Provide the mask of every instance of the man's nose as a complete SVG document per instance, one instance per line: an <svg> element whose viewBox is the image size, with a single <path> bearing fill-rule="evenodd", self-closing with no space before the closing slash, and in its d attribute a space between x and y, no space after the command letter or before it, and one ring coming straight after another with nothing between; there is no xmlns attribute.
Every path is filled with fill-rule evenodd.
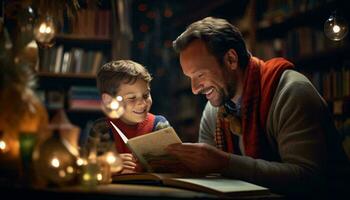
<svg viewBox="0 0 350 200"><path fill-rule="evenodd" d="M191 78L191 83L192 93L196 95L199 94L200 91L202 87L200 85L196 80L192 79Z"/></svg>

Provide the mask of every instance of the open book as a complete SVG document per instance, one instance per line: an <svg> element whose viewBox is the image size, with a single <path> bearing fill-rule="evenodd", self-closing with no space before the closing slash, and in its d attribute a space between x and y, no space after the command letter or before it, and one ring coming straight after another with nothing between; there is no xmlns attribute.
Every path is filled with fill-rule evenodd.
<svg viewBox="0 0 350 200"><path fill-rule="evenodd" d="M118 132L120 136L128 147L139 161L143 168L149 172L167 173L170 172L185 171L184 167L178 159L170 155L164 150L168 145L176 143L181 143L181 141L172 127L169 127L162 129L143 135L128 139L116 125L112 122L110 122L114 129Z"/></svg>
<svg viewBox="0 0 350 200"><path fill-rule="evenodd" d="M183 175L178 174L146 173L137 173L135 174L120 174L112 176L113 183L135 183L148 184L152 183L157 185L161 185L180 188L185 189L223 196L244 196L248 195L252 196L259 195L269 195L270 193L269 189L264 187L243 181L235 179L229 179L221 177L217 175L211 175L203 177L186 177Z"/></svg>

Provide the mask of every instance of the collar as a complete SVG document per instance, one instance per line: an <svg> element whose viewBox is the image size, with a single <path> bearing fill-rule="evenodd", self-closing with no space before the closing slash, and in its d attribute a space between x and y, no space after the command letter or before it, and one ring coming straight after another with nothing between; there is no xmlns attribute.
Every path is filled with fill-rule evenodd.
<svg viewBox="0 0 350 200"><path fill-rule="evenodd" d="M225 111L229 114L231 114L236 116L240 116L241 114L241 100L242 98L240 97L237 102L238 103L236 103L231 100L226 101L224 104Z"/></svg>

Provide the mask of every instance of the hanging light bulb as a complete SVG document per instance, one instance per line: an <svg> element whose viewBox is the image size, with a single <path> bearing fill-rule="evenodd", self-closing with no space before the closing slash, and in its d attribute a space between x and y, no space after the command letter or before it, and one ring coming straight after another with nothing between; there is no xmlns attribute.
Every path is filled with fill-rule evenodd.
<svg viewBox="0 0 350 200"><path fill-rule="evenodd" d="M102 103L102 111L109 117L115 119L115 118L119 118L124 112L125 111L123 99L121 96L116 96L118 97L112 97Z"/></svg>
<svg viewBox="0 0 350 200"><path fill-rule="evenodd" d="M326 21L324 24L324 32L326 36L330 39L334 41L339 41L341 40L347 35L348 31L348 25L346 21L346 20L339 16L337 16L335 12L326 20Z"/></svg>
<svg viewBox="0 0 350 200"><path fill-rule="evenodd" d="M54 40L56 33L56 26L52 17L50 16L44 16L46 17L39 18L39 19L36 23L34 29L34 37L38 44L44 47L52 47L54 44Z"/></svg>

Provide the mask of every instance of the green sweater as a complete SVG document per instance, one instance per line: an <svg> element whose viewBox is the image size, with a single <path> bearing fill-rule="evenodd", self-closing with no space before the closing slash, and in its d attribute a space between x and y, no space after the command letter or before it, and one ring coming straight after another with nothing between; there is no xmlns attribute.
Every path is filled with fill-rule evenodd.
<svg viewBox="0 0 350 200"><path fill-rule="evenodd" d="M308 79L300 73L292 70L286 70L282 75L273 98L267 121L266 131L269 144L280 156L280 160L272 161L267 161L260 159L254 159L244 155L244 151L243 144L240 137L239 145L242 152L243 156L231 154L230 159L230 163L228 168L222 170L222 175L247 181L268 187L274 191L286 194L303 194L314 191L323 187L331 181L338 181L344 175L336 176L334 169L350 169L349 164L340 143L339 137L329 111L325 102ZM217 112L218 108L214 107L208 102L203 112L200 125L199 142L215 145L214 141Z"/></svg>

